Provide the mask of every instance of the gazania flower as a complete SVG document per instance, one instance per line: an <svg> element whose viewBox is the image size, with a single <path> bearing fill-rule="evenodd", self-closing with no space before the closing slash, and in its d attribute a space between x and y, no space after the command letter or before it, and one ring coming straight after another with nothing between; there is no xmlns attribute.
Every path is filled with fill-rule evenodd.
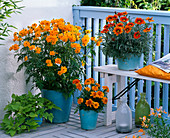
<svg viewBox="0 0 170 138"><path fill-rule="evenodd" d="M96 98L96 92L92 91L90 95L91 96L94 98Z"/></svg>
<svg viewBox="0 0 170 138"><path fill-rule="evenodd" d="M103 33L108 33L109 31L109 30L105 28L100 32Z"/></svg>
<svg viewBox="0 0 170 138"><path fill-rule="evenodd" d="M152 16L151 18L149 17L148 17L144 20L148 20L149 22L153 22L154 21Z"/></svg>
<svg viewBox="0 0 170 138"><path fill-rule="evenodd" d="M93 106L96 110L99 106L99 103L98 102L94 102L93 105Z"/></svg>
<svg viewBox="0 0 170 138"><path fill-rule="evenodd" d="M90 99L85 101L87 102L86 103L85 102L86 106L92 107L93 103L93 101L94 100Z"/></svg>
<svg viewBox="0 0 170 138"><path fill-rule="evenodd" d="M110 28L110 24L108 24L103 27L103 28L107 29Z"/></svg>
<svg viewBox="0 0 170 138"><path fill-rule="evenodd" d="M135 20L135 23L141 25L141 24L145 24L145 22L142 18L138 18L138 16Z"/></svg>
<svg viewBox="0 0 170 138"><path fill-rule="evenodd" d="M104 86L102 87L104 91L105 89L107 93L108 91L109 93L109 89L108 86Z"/></svg>
<svg viewBox="0 0 170 138"><path fill-rule="evenodd" d="M110 14L107 18L106 16L106 21L109 22L111 22L115 20L115 17L111 15Z"/></svg>
<svg viewBox="0 0 170 138"><path fill-rule="evenodd" d="M129 19L126 17L120 17L120 21L125 22L127 22Z"/></svg>
<svg viewBox="0 0 170 138"><path fill-rule="evenodd" d="M98 89L98 87L96 86L92 86L92 90L95 91L99 90Z"/></svg>
<svg viewBox="0 0 170 138"><path fill-rule="evenodd" d="M119 16L119 17L123 15L123 14L124 13L120 12L116 14Z"/></svg>
<svg viewBox="0 0 170 138"><path fill-rule="evenodd" d="M127 15L128 13L126 11L121 13L124 15Z"/></svg>
<svg viewBox="0 0 170 138"><path fill-rule="evenodd" d="M119 23L115 26L118 27L122 27L123 29L124 25L123 23Z"/></svg>
<svg viewBox="0 0 170 138"><path fill-rule="evenodd" d="M122 33L123 33L123 31L122 27L115 27L113 31L114 33L115 35L116 33L116 37L117 36Z"/></svg>
<svg viewBox="0 0 170 138"><path fill-rule="evenodd" d="M103 97L102 102L105 104L107 104L108 99L105 97Z"/></svg>
<svg viewBox="0 0 170 138"><path fill-rule="evenodd" d="M134 33L134 38L137 39L141 37L139 36L141 36L139 31L138 31Z"/></svg>
<svg viewBox="0 0 170 138"><path fill-rule="evenodd" d="M129 23L128 22L126 26L133 27L134 25L134 23L130 22Z"/></svg>
<svg viewBox="0 0 170 138"><path fill-rule="evenodd" d="M129 33L132 29L132 28L128 26L127 25L124 29L126 33Z"/></svg>
<svg viewBox="0 0 170 138"><path fill-rule="evenodd" d="M79 103L77 104L79 104L83 103L84 99L83 98L79 98L77 102Z"/></svg>
<svg viewBox="0 0 170 138"><path fill-rule="evenodd" d="M110 27L115 26L115 23L110 23L110 25L109 23Z"/></svg>
<svg viewBox="0 0 170 138"><path fill-rule="evenodd" d="M115 14L113 17L114 20L117 20L118 16L118 15Z"/></svg>
<svg viewBox="0 0 170 138"><path fill-rule="evenodd" d="M152 27L148 28L147 28L142 31L144 32L150 32L151 28Z"/></svg>
<svg viewBox="0 0 170 138"><path fill-rule="evenodd" d="M98 91L96 94L96 97L101 98L105 97L104 96L104 93L102 91Z"/></svg>
<svg viewBox="0 0 170 138"><path fill-rule="evenodd" d="M89 87L85 87L84 89L89 92L90 90L90 88Z"/></svg>
<svg viewBox="0 0 170 138"><path fill-rule="evenodd" d="M81 82L79 81L81 80L75 79L71 82L74 84L77 84Z"/></svg>

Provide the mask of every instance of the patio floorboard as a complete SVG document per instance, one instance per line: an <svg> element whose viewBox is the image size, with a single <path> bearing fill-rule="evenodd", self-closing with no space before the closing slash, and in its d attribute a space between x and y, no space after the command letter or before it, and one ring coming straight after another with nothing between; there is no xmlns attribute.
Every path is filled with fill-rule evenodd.
<svg viewBox="0 0 170 138"><path fill-rule="evenodd" d="M81 129L80 119L78 113L74 114L75 105L74 107L73 105L71 112L69 122L61 124L51 124L44 121L41 127L37 128L37 130L34 130L28 133L25 133L14 136L13 138L23 138L21 137L30 138L72 138L125 138L125 136L132 138L133 135L140 135L142 138L148 138L150 137L146 135L142 136L141 135L142 134L138 132L139 128L135 128L134 124L133 127L133 131L130 133L125 133L121 134L116 132L116 125L114 120L111 126L104 126L104 117L103 119L104 114L103 113L99 113L97 124L97 126L95 130L88 131L84 130ZM5 134L4 133L1 129L0 132L0 138L10 138L10 136Z"/></svg>

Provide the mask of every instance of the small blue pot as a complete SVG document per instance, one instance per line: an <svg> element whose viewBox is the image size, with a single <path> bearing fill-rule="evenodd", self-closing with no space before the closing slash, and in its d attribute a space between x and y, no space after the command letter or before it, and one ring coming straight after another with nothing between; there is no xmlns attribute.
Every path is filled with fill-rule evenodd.
<svg viewBox="0 0 170 138"><path fill-rule="evenodd" d="M47 90L43 89L42 91L41 89L42 95L42 97L47 99L54 103L57 106L61 108L61 110L54 109L50 110L48 110L48 113L52 113L54 117L52 121L52 123L62 123L67 122L69 121L69 117L71 109L73 98L73 96L70 97L66 99L65 98L61 92L59 92L52 90Z"/></svg>
<svg viewBox="0 0 170 138"><path fill-rule="evenodd" d="M129 58L125 59L122 59L118 58L117 61L118 65L118 69L123 70L134 70L139 68L140 62L140 58L142 57L138 56L137 56L133 54L131 54Z"/></svg>
<svg viewBox="0 0 170 138"><path fill-rule="evenodd" d="M86 111L82 109L82 110L79 111L80 115L81 124L81 128L87 130L92 130L96 128L97 119L98 117L98 113L92 110L88 111Z"/></svg>
<svg viewBox="0 0 170 138"><path fill-rule="evenodd" d="M43 118L41 118L38 116L39 117L35 117L34 120L37 120L38 125L41 125L43 121Z"/></svg>

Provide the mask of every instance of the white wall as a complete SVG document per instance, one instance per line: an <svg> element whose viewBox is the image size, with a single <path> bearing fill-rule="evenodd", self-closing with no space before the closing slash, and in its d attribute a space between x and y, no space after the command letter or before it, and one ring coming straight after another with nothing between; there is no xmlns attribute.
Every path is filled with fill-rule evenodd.
<svg viewBox="0 0 170 138"><path fill-rule="evenodd" d="M77 5L81 4L78 2L81 0L23 0L23 2L19 4L22 5L27 6L23 9L22 14L13 14L11 19L6 20L10 23L18 28L18 30L13 30L14 33L14 31L18 31L35 22L38 23L38 21L43 20L50 20L54 18L61 18L65 19L66 22L73 22L72 15L72 6L73 4ZM13 44L12 39L12 33L10 37L6 38L6 40L4 41L0 41L0 44L4 43L6 45L0 46L0 121L3 117L4 113L3 109L7 103L11 100L11 95L12 93L19 94L25 93L30 89L30 85L25 85L25 80L24 71L22 71L18 73L16 73L17 65L18 67L17 59L14 59L14 53L8 50L11 45Z"/></svg>

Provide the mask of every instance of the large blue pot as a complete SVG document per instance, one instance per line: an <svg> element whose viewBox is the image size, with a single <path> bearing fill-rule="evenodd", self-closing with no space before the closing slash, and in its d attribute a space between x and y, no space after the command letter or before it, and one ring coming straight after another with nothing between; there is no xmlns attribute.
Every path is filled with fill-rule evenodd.
<svg viewBox="0 0 170 138"><path fill-rule="evenodd" d="M65 98L61 92L59 92L52 90L47 90L43 89L42 91L41 89L42 95L42 97L47 99L54 103L57 106L61 108L61 110L53 109L52 110L48 110L48 112L53 114L54 118L53 117L52 123L63 123L69 121L69 117L71 109L73 98L73 96L70 97L66 99Z"/></svg>
<svg viewBox="0 0 170 138"><path fill-rule="evenodd" d="M92 130L96 128L97 119L98 117L98 113L92 110L86 111L82 109L82 110L79 111L80 115L81 124L81 128L87 130Z"/></svg>
<svg viewBox="0 0 170 138"><path fill-rule="evenodd" d="M133 54L131 54L129 58L125 59L118 58L117 61L118 65L118 69L123 70L134 70L139 68L140 64L140 60L141 56L137 56Z"/></svg>

